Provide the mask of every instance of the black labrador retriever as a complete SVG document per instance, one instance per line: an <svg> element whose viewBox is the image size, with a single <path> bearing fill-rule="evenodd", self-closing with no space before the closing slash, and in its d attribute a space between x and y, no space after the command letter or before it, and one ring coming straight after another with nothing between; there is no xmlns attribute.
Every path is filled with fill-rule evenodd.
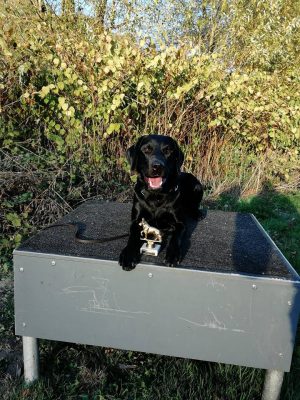
<svg viewBox="0 0 300 400"><path fill-rule="evenodd" d="M120 254L119 263L125 271L133 270L140 259L141 235L141 228L139 224L143 217L150 225L159 229L168 240L166 247L166 255L165 262L167 266L175 267L182 258L182 240L185 229L186 218L189 216L196 219L199 217L199 205L203 195L203 188L200 182L190 173L184 173L180 171L184 158L183 154L175 140L170 137L161 135L148 135L140 138L135 145L131 146L126 153L133 172L138 174L137 182L135 186L129 238L127 245Z"/></svg>

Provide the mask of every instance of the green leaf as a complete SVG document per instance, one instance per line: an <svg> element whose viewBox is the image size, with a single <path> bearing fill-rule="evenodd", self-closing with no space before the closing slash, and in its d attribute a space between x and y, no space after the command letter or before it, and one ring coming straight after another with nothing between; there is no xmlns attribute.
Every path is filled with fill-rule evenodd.
<svg viewBox="0 0 300 400"><path fill-rule="evenodd" d="M16 234L15 237L15 241L18 246L20 244L22 239L22 235L20 234Z"/></svg>
<svg viewBox="0 0 300 400"><path fill-rule="evenodd" d="M41 89L39 94L41 98L45 98L48 94L50 91L50 87L48 86L43 86L42 89Z"/></svg>
<svg viewBox="0 0 300 400"><path fill-rule="evenodd" d="M62 104L64 104L66 100L64 97L59 97L58 100L59 105L62 106Z"/></svg>
<svg viewBox="0 0 300 400"><path fill-rule="evenodd" d="M6 220L11 223L14 227L20 227L21 225L21 220L17 214L15 213L9 213L5 215Z"/></svg>
<svg viewBox="0 0 300 400"><path fill-rule="evenodd" d="M61 148L63 147L65 143L63 138L61 136L54 134L49 134L48 136L50 140L54 141L60 149Z"/></svg>
<svg viewBox="0 0 300 400"><path fill-rule="evenodd" d="M108 135L114 132L115 132L119 133L121 128L121 123L113 123L111 124L110 124L106 131Z"/></svg>

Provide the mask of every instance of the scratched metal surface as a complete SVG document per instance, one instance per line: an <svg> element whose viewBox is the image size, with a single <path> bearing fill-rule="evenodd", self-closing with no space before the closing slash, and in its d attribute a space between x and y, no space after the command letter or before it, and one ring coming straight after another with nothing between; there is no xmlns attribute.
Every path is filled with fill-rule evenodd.
<svg viewBox="0 0 300 400"><path fill-rule="evenodd" d="M184 248L185 255L180 267L210 271L214 271L276 277L292 280L298 279L278 250L260 228L251 214L216 211L208 211L207 217L197 223L189 222ZM107 260L117 260L120 252L127 242L126 238L101 244L83 244L75 241L73 231L68 227L55 227L40 232L22 244L18 250L31 252L93 258ZM74 222L80 224L82 233L85 237L92 238L110 237L129 232L131 204L111 202L88 201L57 222L62 223ZM164 252L163 250L158 257L143 256L142 262L158 265L164 265Z"/></svg>
<svg viewBox="0 0 300 400"><path fill-rule="evenodd" d="M15 279L15 302L16 334L26 336L124 349L262 368L289 371L299 311L299 286L286 280L219 273L141 264L133 273L124 272L115 262L57 255L52 256L17 252L14 257Z"/></svg>

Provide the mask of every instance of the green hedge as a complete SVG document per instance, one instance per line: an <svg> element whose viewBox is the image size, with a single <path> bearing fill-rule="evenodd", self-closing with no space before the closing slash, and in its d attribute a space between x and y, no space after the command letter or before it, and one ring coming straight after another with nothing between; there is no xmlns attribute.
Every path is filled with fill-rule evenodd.
<svg viewBox="0 0 300 400"><path fill-rule="evenodd" d="M240 70L228 71L223 54L202 54L197 47L185 44L159 48L147 39L137 43L129 36L108 33L96 27L86 18L65 19L51 16L42 21L33 16L25 18L18 25L15 19L7 17L1 21L3 33L0 43L2 50L0 73L1 79L1 100L0 137L5 148L19 152L16 143L25 143L28 149L45 154L45 159L52 165L62 168L68 163L74 167L75 175L88 171L98 171L103 178L111 176L112 171L125 169L124 149L141 134L156 132L173 136L178 140L184 149L186 157L185 168L195 173L205 181L216 186L224 181L233 182L236 177L241 185L246 185L258 162L262 167L262 178L278 176L288 180L299 163L300 133L300 80L298 75L292 71L283 75L278 72L268 73L257 70L245 71Z"/></svg>

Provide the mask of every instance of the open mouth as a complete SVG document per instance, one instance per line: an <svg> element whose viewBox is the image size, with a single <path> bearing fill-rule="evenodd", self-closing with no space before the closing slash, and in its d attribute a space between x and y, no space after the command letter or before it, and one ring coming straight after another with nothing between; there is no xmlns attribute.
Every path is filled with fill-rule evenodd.
<svg viewBox="0 0 300 400"><path fill-rule="evenodd" d="M149 188L154 189L158 189L162 187L164 181L163 177L157 176L159 177L145 177L145 181L147 182Z"/></svg>

